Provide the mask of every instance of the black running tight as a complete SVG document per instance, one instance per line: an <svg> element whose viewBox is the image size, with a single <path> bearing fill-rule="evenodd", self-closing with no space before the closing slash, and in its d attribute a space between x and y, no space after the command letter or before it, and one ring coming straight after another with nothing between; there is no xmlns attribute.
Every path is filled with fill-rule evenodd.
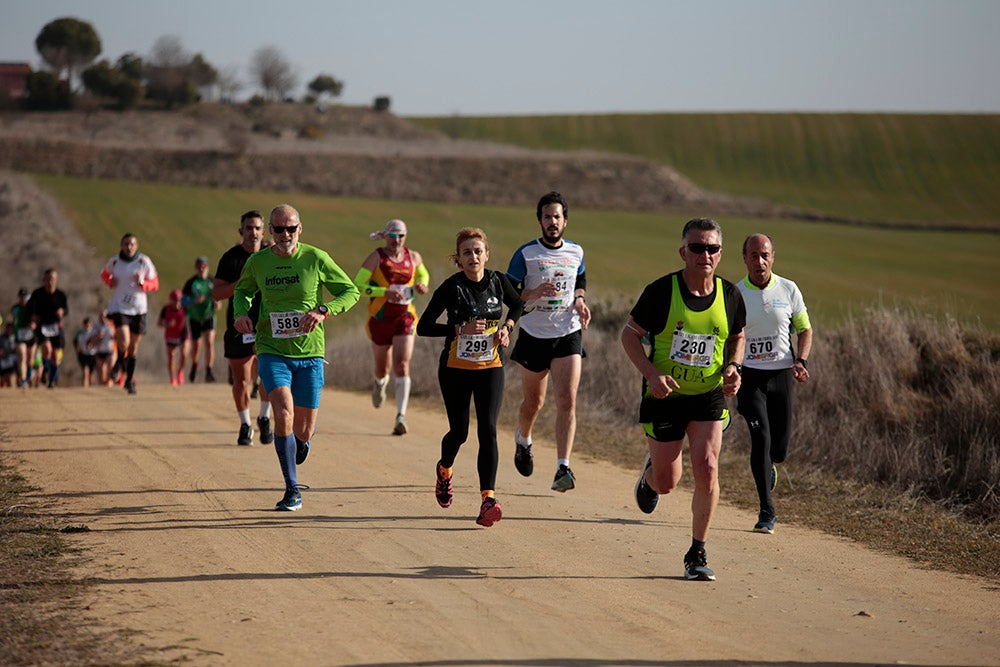
<svg viewBox="0 0 1000 667"><path fill-rule="evenodd" d="M470 418L470 400L475 403L479 449L477 465L481 490L495 490L497 468L499 459L497 439L497 422L502 403L504 386L504 369L500 367L478 370L456 369L441 365L438 374L439 382L446 409L450 429L441 440L441 465L452 468L460 448L468 438Z"/></svg>
<svg viewBox="0 0 1000 667"><path fill-rule="evenodd" d="M767 370L752 369L744 366L738 396L738 409L748 425L751 441L750 467L757 489L761 511L775 514L771 496L771 464L784 462L788 451L792 427L792 397L793 369Z"/></svg>

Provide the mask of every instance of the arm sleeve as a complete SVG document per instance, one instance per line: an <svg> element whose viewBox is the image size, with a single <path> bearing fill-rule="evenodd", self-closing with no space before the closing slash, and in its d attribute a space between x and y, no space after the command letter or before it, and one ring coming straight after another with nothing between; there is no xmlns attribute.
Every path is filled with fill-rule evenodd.
<svg viewBox="0 0 1000 667"><path fill-rule="evenodd" d="M360 295L372 298L381 297L385 295L386 291L386 287L374 285L369 282L372 275L371 271L363 267L358 272L354 279L354 284L358 289Z"/></svg>
<svg viewBox="0 0 1000 667"><path fill-rule="evenodd" d="M430 280L430 276L428 271L423 263L422 263L416 267L415 272L414 280L415 284L423 284L428 285Z"/></svg>
<svg viewBox="0 0 1000 667"><path fill-rule="evenodd" d="M586 273L581 264L581 271L577 274L574 289L577 290L579 289L586 290Z"/></svg>

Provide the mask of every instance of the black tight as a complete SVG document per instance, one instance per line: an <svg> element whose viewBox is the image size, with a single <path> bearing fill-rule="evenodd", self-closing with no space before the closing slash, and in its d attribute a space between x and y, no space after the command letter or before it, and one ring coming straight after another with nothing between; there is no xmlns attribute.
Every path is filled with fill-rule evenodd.
<svg viewBox="0 0 1000 667"><path fill-rule="evenodd" d="M478 370L456 369L440 365L438 374L439 382L449 421L449 430L441 440L441 466L452 468L459 450L468 438L470 415L470 399L475 402L479 448L477 465L481 490L495 490L497 468L499 459L496 426L503 398L504 382L504 369L500 367Z"/></svg>
<svg viewBox="0 0 1000 667"><path fill-rule="evenodd" d="M738 409L748 425L751 441L750 466L757 490L761 511L775 514L771 496L771 465L784 462L788 451L792 426L792 392L793 376L792 369L762 370L744 367L738 398Z"/></svg>

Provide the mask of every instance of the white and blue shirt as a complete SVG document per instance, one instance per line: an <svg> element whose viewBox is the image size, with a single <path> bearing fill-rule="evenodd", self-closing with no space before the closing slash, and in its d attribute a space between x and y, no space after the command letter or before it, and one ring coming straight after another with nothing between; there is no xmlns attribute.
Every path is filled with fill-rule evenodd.
<svg viewBox="0 0 1000 667"><path fill-rule="evenodd" d="M524 289L533 289L545 282L551 282L556 285L557 295L526 301L523 314L519 321L520 328L535 338L549 339L562 337L581 329L579 316L574 306L574 295L577 277L585 272L583 247L578 244L564 239L559 248L546 247L538 238L516 249L506 273L514 285L521 283Z"/></svg>

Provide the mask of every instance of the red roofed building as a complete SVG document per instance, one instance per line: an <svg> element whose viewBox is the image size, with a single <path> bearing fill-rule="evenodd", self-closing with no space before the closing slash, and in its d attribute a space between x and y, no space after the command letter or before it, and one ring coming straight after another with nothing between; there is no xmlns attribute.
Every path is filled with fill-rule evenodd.
<svg viewBox="0 0 1000 667"><path fill-rule="evenodd" d="M27 76L32 73L32 69L28 63L0 63L0 94L4 93L11 98L16 99L24 98L27 94L26 83Z"/></svg>

